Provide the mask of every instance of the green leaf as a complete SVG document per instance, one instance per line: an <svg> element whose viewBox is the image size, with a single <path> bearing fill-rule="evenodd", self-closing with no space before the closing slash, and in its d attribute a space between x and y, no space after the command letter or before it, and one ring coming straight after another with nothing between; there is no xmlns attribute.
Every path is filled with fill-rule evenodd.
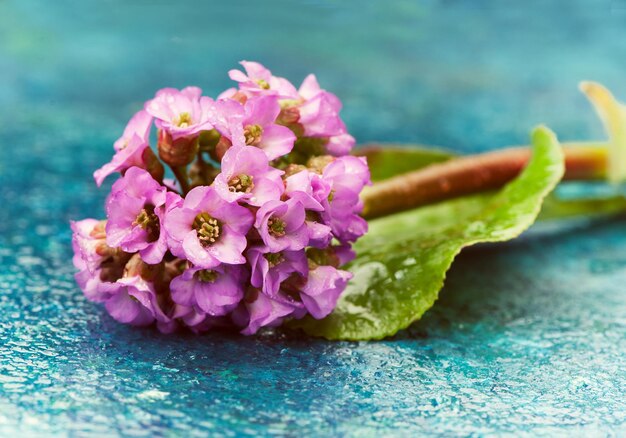
<svg viewBox="0 0 626 438"><path fill-rule="evenodd" d="M599 217L617 214L626 211L626 199L622 196L613 196L605 198L596 198L565 200L560 199L553 195L549 195L545 200L543 204L542 209L537 221L551 221L582 217L589 218Z"/></svg>
<svg viewBox="0 0 626 438"><path fill-rule="evenodd" d="M431 164L443 162L448 160L454 157L454 155L443 150L407 145L402 146L394 145L386 145L382 147L374 146L366 146L356 151L356 155L368 157L367 158L371 173L371 177L374 182L386 179L404 173L423 168Z"/></svg>
<svg viewBox="0 0 626 438"><path fill-rule="evenodd" d="M462 198L371 221L370 230L355 246L358 257L348 268L354 275L333 313L323 320L305 319L291 322L291 326L301 328L310 335L321 336L328 339L363 340L381 339L394 334L420 318L434 303L443 284L446 273L455 257L464 247L482 242L497 242L513 239L529 227L535 221L545 197L554 189L564 173L563 153L554 134L545 127L539 127L532 134L533 156L526 168L518 177L498 192Z"/></svg>

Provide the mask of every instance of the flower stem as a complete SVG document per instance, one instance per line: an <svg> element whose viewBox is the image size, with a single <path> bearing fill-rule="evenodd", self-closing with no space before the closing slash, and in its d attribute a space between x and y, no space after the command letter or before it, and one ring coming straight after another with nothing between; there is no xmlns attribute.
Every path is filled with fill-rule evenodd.
<svg viewBox="0 0 626 438"><path fill-rule="evenodd" d="M364 189L361 195L364 205L362 216L367 219L371 219L458 197L500 188L518 175L530 159L531 151L530 147L516 147L470 156L457 158L384 180ZM596 142L563 144L566 170L564 180L596 180L605 178L608 165L608 152L606 143Z"/></svg>
<svg viewBox="0 0 626 438"><path fill-rule="evenodd" d="M179 182L181 187L182 195L185 196L189 192L190 188L189 180L187 170L187 166L170 166L176 178Z"/></svg>

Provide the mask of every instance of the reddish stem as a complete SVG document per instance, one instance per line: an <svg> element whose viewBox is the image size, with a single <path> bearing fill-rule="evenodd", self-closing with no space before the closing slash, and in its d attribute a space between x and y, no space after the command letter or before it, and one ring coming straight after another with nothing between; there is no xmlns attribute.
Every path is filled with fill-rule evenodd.
<svg viewBox="0 0 626 438"><path fill-rule="evenodd" d="M361 196L364 202L363 217L369 219L379 217L457 197L500 188L519 174L530 158L531 149L527 147L517 147L490 152L482 154L458 158L394 177L374 184L363 191ZM589 180L605 178L608 162L608 153L606 147L588 144L572 144L564 147L566 170L564 180Z"/></svg>

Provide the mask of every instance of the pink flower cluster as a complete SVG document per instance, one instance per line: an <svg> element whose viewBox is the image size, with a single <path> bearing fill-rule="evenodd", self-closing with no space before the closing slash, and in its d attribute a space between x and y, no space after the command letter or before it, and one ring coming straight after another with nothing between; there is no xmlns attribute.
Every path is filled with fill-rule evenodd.
<svg viewBox="0 0 626 438"><path fill-rule="evenodd" d="M216 326L236 326L245 334L254 334L262 327L279 325L287 318L325 318L333 309L352 274L339 268L354 257L350 244L365 233L368 225L359 215L362 208L358 193L371 181L365 159L349 155L354 143L339 115L341 104L336 96L320 88L314 75L309 75L298 89L256 62L242 62L245 72L233 69L228 75L240 85L221 94L216 101L203 95L199 88L161 89L129 122L121 138L114 143L115 157L93 174L99 186L107 176L118 172L122 175L114 184L106 202L107 220L88 219L72 223L76 280L88 299L103 303L110 315L120 322L136 325L155 324L164 333L185 325L197 333ZM156 126L156 155L150 145L152 126ZM177 180L165 180L165 164L170 167Z"/></svg>

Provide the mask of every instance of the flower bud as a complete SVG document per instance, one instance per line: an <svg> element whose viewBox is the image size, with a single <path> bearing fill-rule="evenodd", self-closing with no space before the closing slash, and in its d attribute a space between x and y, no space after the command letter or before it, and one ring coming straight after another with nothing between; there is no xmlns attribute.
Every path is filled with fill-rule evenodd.
<svg viewBox="0 0 626 438"><path fill-rule="evenodd" d="M222 136L218 142L215 148L215 157L216 161L221 162L222 159L226 152L232 145L231 141L227 138L223 136Z"/></svg>
<svg viewBox="0 0 626 438"><path fill-rule="evenodd" d="M215 129L210 130L201 132L199 138L199 147L200 151L205 152L212 152L215 148L221 137L220 133Z"/></svg>
<svg viewBox="0 0 626 438"><path fill-rule="evenodd" d="M297 164L289 164L285 167L284 172L283 179L285 179L302 171L307 169L307 167L303 165Z"/></svg>
<svg viewBox="0 0 626 438"><path fill-rule="evenodd" d="M105 239L106 237L106 220L102 220L97 222L89 234L89 236L93 238L94 239Z"/></svg>
<svg viewBox="0 0 626 438"><path fill-rule="evenodd" d="M325 167L329 164L334 161L334 157L327 155L322 155L320 156L316 156L309 159L307 163L307 167L313 171L317 173L322 174Z"/></svg>
<svg viewBox="0 0 626 438"><path fill-rule="evenodd" d="M158 135L158 148L159 156L164 162L172 167L179 167L188 165L195 159L199 146L198 137L189 138L184 137L174 140L170 134L164 130L159 130Z"/></svg>
<svg viewBox="0 0 626 438"><path fill-rule="evenodd" d="M138 276L147 281L156 282L161 279L163 272L163 264L151 265L144 262L139 253L135 253L127 262L124 268L124 277L133 277Z"/></svg>
<svg viewBox="0 0 626 438"><path fill-rule="evenodd" d="M244 93L240 91L238 91L236 92L229 98L235 100L243 104L248 100L248 96Z"/></svg>
<svg viewBox="0 0 626 438"><path fill-rule="evenodd" d="M300 117L300 113L298 107L286 107L282 109L277 118L277 123L287 126L297 123Z"/></svg>

